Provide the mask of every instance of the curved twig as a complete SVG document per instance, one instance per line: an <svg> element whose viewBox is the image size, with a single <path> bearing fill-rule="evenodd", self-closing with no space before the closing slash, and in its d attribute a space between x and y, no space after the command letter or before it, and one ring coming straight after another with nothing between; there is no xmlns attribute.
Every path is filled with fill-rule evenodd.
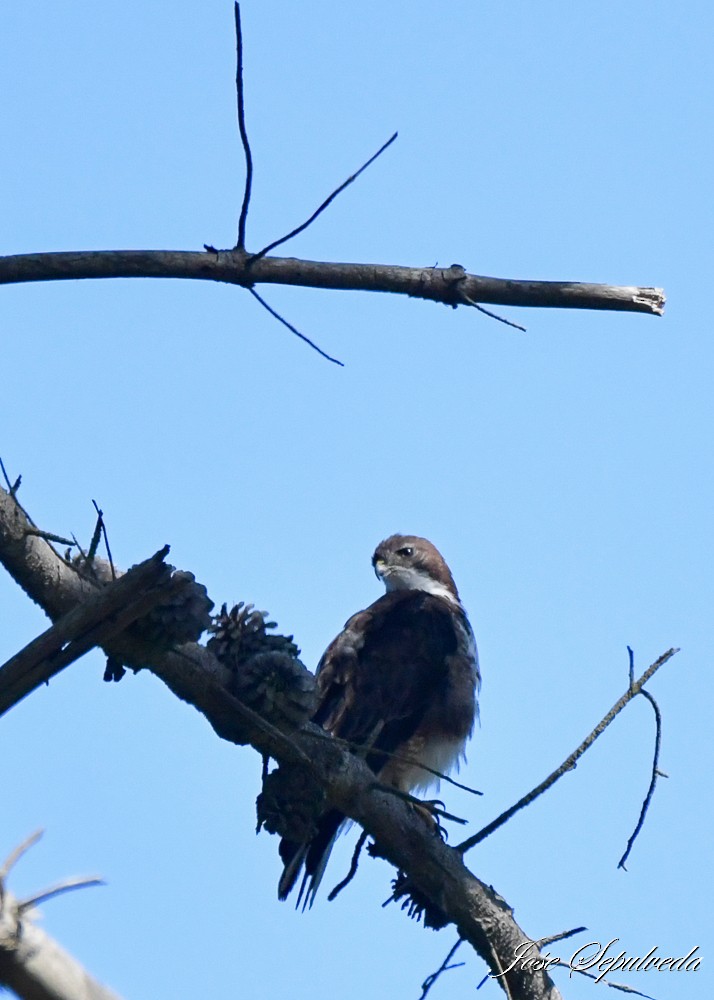
<svg viewBox="0 0 714 1000"><path fill-rule="evenodd" d="M630 701L638 694L643 686L661 666L680 650L672 648L657 659L614 705L595 728L566 760L542 782L480 831L456 846L456 849L463 853L480 843L512 817L518 811L528 805L542 794L566 773L574 768L577 761Z"/></svg>
<svg viewBox="0 0 714 1000"><path fill-rule="evenodd" d="M243 200L239 220L236 248L240 250L245 250L245 232L251 194L253 168L252 157L245 120L243 69L243 44L240 15L240 6L237 1L234 6L237 57L236 62L236 83L238 124L241 141L245 157L246 171Z"/></svg>
<svg viewBox="0 0 714 1000"><path fill-rule="evenodd" d="M368 837L367 831L362 830L355 847L347 875L331 890L327 898L329 902L333 901L346 886L353 880L357 872L360 854Z"/></svg>
<svg viewBox="0 0 714 1000"><path fill-rule="evenodd" d="M626 848L616 867L626 870L626 862L636 839L642 829L655 789L657 780L661 773L658 766L661 745L662 725L661 711L654 697L647 690L640 690L639 694L645 697L651 705L654 712L656 728L652 770L650 782L635 829L628 840Z"/></svg>

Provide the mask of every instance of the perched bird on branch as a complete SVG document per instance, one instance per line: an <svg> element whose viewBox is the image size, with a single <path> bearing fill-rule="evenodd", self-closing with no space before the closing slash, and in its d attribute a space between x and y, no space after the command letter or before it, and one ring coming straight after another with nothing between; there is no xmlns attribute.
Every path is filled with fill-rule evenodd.
<svg viewBox="0 0 714 1000"><path fill-rule="evenodd" d="M477 698L480 676L475 638L448 565L434 545L422 537L394 534L378 545L371 560L376 574L384 583L387 593L351 618L323 655L317 669L317 711L312 719L329 733L364 748L366 761L381 782L405 793L423 791L439 780L429 769L447 774L462 758L478 712ZM285 867L279 885L279 898L286 899L304 870L298 901L311 906L325 870L332 846L345 817L333 808L322 815L317 823L317 832L310 841L301 843L283 838L279 849Z"/></svg>

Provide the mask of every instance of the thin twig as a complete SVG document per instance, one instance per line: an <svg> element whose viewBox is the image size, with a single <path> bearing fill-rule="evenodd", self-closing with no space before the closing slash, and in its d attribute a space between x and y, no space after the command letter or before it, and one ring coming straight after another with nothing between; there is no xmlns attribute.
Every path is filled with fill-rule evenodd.
<svg viewBox="0 0 714 1000"><path fill-rule="evenodd" d="M508 999L513 1000L508 981L505 974L497 952L491 943L490 939L487 938L487 943L490 949L493 960L497 969L497 973L489 973L481 980L476 989L480 989L487 980L498 978L501 985Z"/></svg>
<svg viewBox="0 0 714 1000"><path fill-rule="evenodd" d="M328 360L344 368L344 363L326 353L310 339L298 330L275 310L252 288L247 289L271 315L290 330L294 334L305 342L322 356Z"/></svg>
<svg viewBox="0 0 714 1000"><path fill-rule="evenodd" d="M19 475L13 485L10 481L3 462L0 457L0 468L7 486L9 495L15 502L20 511L24 514L30 525L35 526L35 523L27 511L17 498L17 493L22 481L22 475Z"/></svg>
<svg viewBox="0 0 714 1000"><path fill-rule="evenodd" d="M429 992L441 975L447 971L464 966L464 962L449 964L451 960L462 943L464 939L459 937L448 953L441 965L437 970L426 978L422 984L422 991L419 1000L425 1000Z"/></svg>
<svg viewBox="0 0 714 1000"><path fill-rule="evenodd" d="M587 930L587 927L581 926L567 931L541 938L534 942L535 946L539 951L543 948L558 941L564 940Z"/></svg>
<svg viewBox="0 0 714 1000"><path fill-rule="evenodd" d="M477 796L483 796L482 792L455 780L448 775L430 767L413 757L372 747L368 750L370 755L375 754L415 766L460 789ZM346 740L335 736L325 731L319 732L306 730L306 734L319 739L334 740L346 749L359 751L363 749L363 744Z"/></svg>
<svg viewBox="0 0 714 1000"><path fill-rule="evenodd" d="M614 989L642 997L646 1000L656 1000L653 997L624 984L613 983L603 978L599 978L593 973L587 972L586 970L575 967L563 961L555 962L554 965L570 969L571 972L575 972L597 981L598 983Z"/></svg>
<svg viewBox="0 0 714 1000"><path fill-rule="evenodd" d="M518 811L528 805L547 790L566 773L574 768L577 761L589 748L607 727L658 669L680 650L672 648L657 659L614 705L595 728L572 754L553 772L542 782L480 831L467 839L455 848L463 854L482 841L511 818Z"/></svg>
<svg viewBox="0 0 714 1000"><path fill-rule="evenodd" d="M72 547L76 545L76 540L71 540L59 535L39 529L35 527L27 527L24 532L25 536L39 537L47 541Z"/></svg>
<svg viewBox="0 0 714 1000"><path fill-rule="evenodd" d="M23 901L18 904L18 909L21 914L43 902L67 892L88 887L106 884L103 880L97 877L78 877L68 879Z"/></svg>
<svg viewBox="0 0 714 1000"><path fill-rule="evenodd" d="M92 563L96 555L101 537L102 517L100 511L98 514L94 530L86 556L84 558L87 563Z"/></svg>
<svg viewBox="0 0 714 1000"><path fill-rule="evenodd" d="M286 235L274 241L249 257L248 264L252 265L278 246L286 242L305 230L331 203L340 193L360 176L396 139L399 133L395 132L361 167L338 187L329 196L304 223L294 229Z"/></svg>
<svg viewBox="0 0 714 1000"><path fill-rule="evenodd" d="M637 837L642 829L655 789L658 777L662 774L658 767L661 744L662 726L661 712L655 699L648 691L641 689L638 693L646 698L651 705L655 716L656 729L654 750L650 783L644 800L636 826L627 843L626 849L619 861L617 867L627 871L625 864ZM632 650L628 645L628 652L630 660L630 679L631 685L634 674L634 655Z"/></svg>
<svg viewBox="0 0 714 1000"><path fill-rule="evenodd" d="M416 807L424 810L435 816L439 816L451 821L464 825L469 821L465 819L457 816L437 807L435 801L428 801L422 800L410 794L392 786L376 781L370 787L374 790L380 791L394 796Z"/></svg>
<svg viewBox="0 0 714 1000"><path fill-rule="evenodd" d="M22 479L21 474L13 485L10 481L3 462L0 457L0 470L1 470L10 495L14 498L16 493L19 488Z"/></svg>
<svg viewBox="0 0 714 1000"><path fill-rule="evenodd" d="M237 58L236 81L238 125L242 145L245 157L246 169L244 195L239 220L236 249L245 250L245 232L251 194L253 169L252 156L245 121L243 67L243 42L240 15L240 6L237 1L234 6Z"/></svg>
<svg viewBox="0 0 714 1000"><path fill-rule="evenodd" d="M103 512L98 506L95 500L91 500L98 515L98 525L101 529L110 566L112 576L112 580L116 580L116 574L114 565L108 540L108 537L103 517Z"/></svg>
<svg viewBox="0 0 714 1000"><path fill-rule="evenodd" d="M465 302L484 314L504 324L523 332L527 332L526 327L509 320L485 308L473 300L466 294L462 292L461 297Z"/></svg>
<svg viewBox="0 0 714 1000"><path fill-rule="evenodd" d="M367 831L363 830L360 835L355 847L347 875L332 889L328 896L328 902L333 901L337 896L353 879L357 872L359 859L361 852L368 837Z"/></svg>
<svg viewBox="0 0 714 1000"><path fill-rule="evenodd" d="M44 829L38 829L30 835L10 853L0 869L0 884L4 881L17 863L24 854L40 840L44 833Z"/></svg>

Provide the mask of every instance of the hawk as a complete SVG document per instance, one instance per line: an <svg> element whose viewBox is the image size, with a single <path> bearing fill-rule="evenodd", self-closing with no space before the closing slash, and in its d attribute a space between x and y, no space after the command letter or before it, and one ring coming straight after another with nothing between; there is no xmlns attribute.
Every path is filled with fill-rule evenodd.
<svg viewBox="0 0 714 1000"><path fill-rule="evenodd" d="M322 656L317 671L318 708L312 720L334 736L366 748L366 761L380 781L406 793L423 791L439 780L431 771L446 773L459 764L478 713L477 696L480 680L477 650L473 632L448 565L432 543L419 536L394 534L378 545L371 560L376 574L385 585L386 593L364 610L352 616ZM304 867L298 905L306 892L304 905L312 905L337 834L346 817L334 808L319 818L316 834L309 843L281 840L280 855L285 867L279 883L279 899L287 898Z"/></svg>

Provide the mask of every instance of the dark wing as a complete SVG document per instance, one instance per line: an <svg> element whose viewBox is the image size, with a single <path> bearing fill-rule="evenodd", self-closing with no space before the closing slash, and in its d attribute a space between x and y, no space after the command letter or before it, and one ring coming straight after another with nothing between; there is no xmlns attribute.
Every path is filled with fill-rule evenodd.
<svg viewBox="0 0 714 1000"><path fill-rule="evenodd" d="M457 651L458 638L454 626L454 612L446 600L420 591L397 591L386 594L367 609L353 616L325 652L317 671L318 708L313 720L335 736L358 745L393 752L414 734L428 705L443 692L448 681L447 658ZM366 759L377 772L387 759L382 755L372 754Z"/></svg>
<svg viewBox="0 0 714 1000"><path fill-rule="evenodd" d="M313 720L336 737L371 750L365 758L376 774L391 759L378 751L394 752L415 733L430 702L443 692L448 682L447 658L456 651L458 640L454 627L453 610L444 599L418 591L399 591L386 594L365 610L354 615L323 655L317 670L318 707ZM305 869L298 904L307 888L306 905L311 905L326 865L337 832L345 818L338 810L331 810L320 819L317 834L308 845L282 840L279 852L286 867L278 887L281 900L291 892L304 863Z"/></svg>

